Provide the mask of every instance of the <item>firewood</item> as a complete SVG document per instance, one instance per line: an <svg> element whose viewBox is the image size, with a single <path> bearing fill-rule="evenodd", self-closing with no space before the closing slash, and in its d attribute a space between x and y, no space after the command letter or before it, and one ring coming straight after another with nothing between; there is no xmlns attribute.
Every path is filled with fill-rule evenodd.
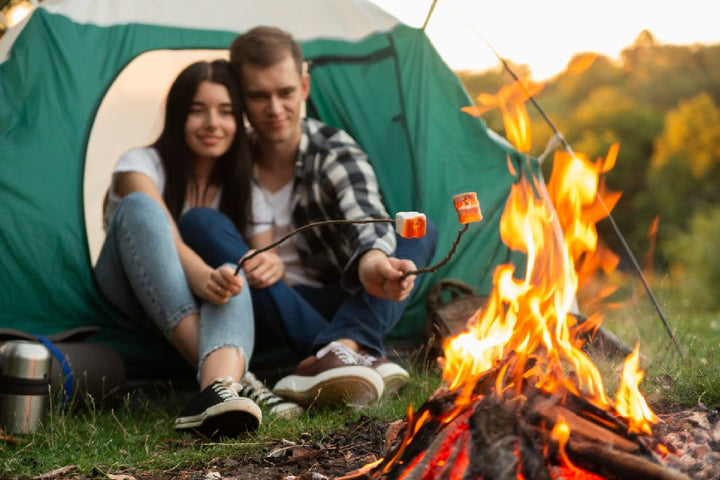
<svg viewBox="0 0 720 480"><path fill-rule="evenodd" d="M603 470L615 478L638 480L692 480L687 475L676 471L643 456L633 455L623 451L607 447L603 448L599 447L597 443L571 437L566 446L566 451L570 460L580 466L591 464L598 469Z"/></svg>
<svg viewBox="0 0 720 480"><path fill-rule="evenodd" d="M475 477L498 480L515 480L517 476L519 458L516 454L515 447L519 440L515 430L516 425L515 414L500 404L493 402L483 401L476 406L470 421L470 425L472 437L470 470L474 479Z"/></svg>
<svg viewBox="0 0 720 480"><path fill-rule="evenodd" d="M559 418L563 417L570 427L571 435L577 435L594 441L601 445L609 445L629 453L637 453L643 450L642 445L622 437L605 428L583 418L582 418L566 408L549 401L543 401L534 405L533 412L539 414L546 423L545 429L549 432L558 420Z"/></svg>

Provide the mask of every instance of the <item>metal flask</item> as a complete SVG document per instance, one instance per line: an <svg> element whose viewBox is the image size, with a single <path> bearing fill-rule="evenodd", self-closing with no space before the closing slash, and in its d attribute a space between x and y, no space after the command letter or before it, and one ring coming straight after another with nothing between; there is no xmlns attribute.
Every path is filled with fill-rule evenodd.
<svg viewBox="0 0 720 480"><path fill-rule="evenodd" d="M48 409L49 399L50 374L52 357L48 349L42 343L23 340L11 340L0 344L0 426L6 433L28 433L35 432L43 420Z"/></svg>

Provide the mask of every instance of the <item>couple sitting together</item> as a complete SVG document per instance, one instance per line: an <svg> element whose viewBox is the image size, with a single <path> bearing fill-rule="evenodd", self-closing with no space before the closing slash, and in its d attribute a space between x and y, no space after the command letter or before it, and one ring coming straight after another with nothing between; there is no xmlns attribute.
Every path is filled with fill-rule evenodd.
<svg viewBox="0 0 720 480"><path fill-rule="evenodd" d="M388 219L372 164L348 133L299 114L310 89L300 46L289 34L277 28L260 26L238 36L230 47L230 61L195 62L180 73L168 91L163 131L151 146L129 150L115 166L105 209L106 237L94 270L103 295L128 318L135 319L161 333L196 370L200 389L175 421L175 429L229 437L258 428L263 414L293 416L313 405L368 404L408 382L408 372L385 357L383 339L401 317L415 285L414 276L402 277L404 273L427 265L434 253L438 233L430 221L424 239L405 239L396 235L391 223L337 224L304 230L276 247L248 258L237 275L234 270L239 259L274 242L296 228L322 220ZM271 392L247 370L256 340L288 345L301 360L292 374L279 380ZM242 118L248 119L251 129L246 131Z"/></svg>

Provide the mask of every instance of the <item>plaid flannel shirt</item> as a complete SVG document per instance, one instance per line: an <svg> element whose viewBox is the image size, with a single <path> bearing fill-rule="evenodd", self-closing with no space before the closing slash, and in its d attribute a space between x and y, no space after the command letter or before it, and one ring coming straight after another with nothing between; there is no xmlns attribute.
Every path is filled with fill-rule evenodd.
<svg viewBox="0 0 720 480"><path fill-rule="evenodd" d="M301 121L302 131L298 155L295 166L295 178L292 201L292 227L297 228L313 222L335 219L359 220L389 218L381 197L375 173L367 155L346 132L324 124L317 120L309 118ZM342 224L323 226L305 230L292 238L308 273L323 283L329 283L341 280L343 287L351 291L360 288L357 272L357 261L360 255L370 249L378 249L389 255L395 253L396 241L392 223L370 223L366 224Z"/></svg>

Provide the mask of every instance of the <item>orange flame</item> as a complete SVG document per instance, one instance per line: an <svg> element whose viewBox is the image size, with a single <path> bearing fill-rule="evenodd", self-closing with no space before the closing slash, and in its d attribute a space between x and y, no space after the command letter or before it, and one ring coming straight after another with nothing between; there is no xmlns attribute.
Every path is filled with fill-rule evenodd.
<svg viewBox="0 0 720 480"><path fill-rule="evenodd" d="M657 236L659 229L659 223L660 219L657 215L653 220L653 221L648 231L649 245L648 251L646 253L644 261L644 273L651 276L654 272L654 263L653 259L657 240Z"/></svg>
<svg viewBox="0 0 720 480"><path fill-rule="evenodd" d="M598 57L598 54L594 53L587 53L580 55L576 56L572 59L567 68L568 73L572 75L578 75L582 73L588 69L595 61Z"/></svg>
<svg viewBox="0 0 720 480"><path fill-rule="evenodd" d="M644 373L638 369L639 363L639 344L637 344L634 350L627 358L624 365L621 381L616 397L616 401L615 405L617 412L629 421L629 432L651 434L651 424L657 423L658 419L647 405L642 395L639 391L638 386L644 377Z"/></svg>
<svg viewBox="0 0 720 480"><path fill-rule="evenodd" d="M507 86L503 87L497 95L482 93L477 97L478 107L472 106L462 108L463 111L474 116L479 116L494 108L499 108L502 112L506 135L511 142L521 152L529 152L531 144L530 127L530 122L525 103L531 97L543 90L544 84L533 82L526 78Z"/></svg>
<svg viewBox="0 0 720 480"><path fill-rule="evenodd" d="M539 388L551 392L564 391L583 396L600 407L610 410L613 402L606 396L602 378L597 368L581 349L583 341L578 337L580 332L600 325L601 315L592 315L589 327L577 328L578 318L573 312L581 274L588 276L599 270L610 272L617 266L618 259L610 250L599 246L595 223L608 216L620 197L620 193L608 192L602 175L613 169L620 146L613 144L605 158L592 162L585 155L562 151L555 155L551 179L546 188L541 179L513 170L520 178L512 187L500 223L501 238L510 249L524 253L526 257L525 272L518 272L515 265L507 264L496 267L493 278L493 288L486 307L470 319L468 331L446 341L443 378L451 390L463 387L456 403L469 402L477 378L512 353L516 356L516 365L498 375L496 395L529 381ZM543 86L529 83L527 88L519 86L505 87L495 96L484 94L476 98L483 107L466 107L464 111L476 116L496 106L502 110L509 138L520 152L528 152L530 135L524 103L528 96L540 91ZM640 409L644 416L649 412L638 390L624 396L624 412ZM638 419L636 414L620 413L628 418ZM644 428L634 422L632 428ZM595 256L599 250L603 257Z"/></svg>
<svg viewBox="0 0 720 480"><path fill-rule="evenodd" d="M568 457L566 451L566 445L570 437L571 430L569 425L565 420L561 415L551 431L551 438L558 442L558 455L562 465L572 471L577 470L577 468Z"/></svg>

